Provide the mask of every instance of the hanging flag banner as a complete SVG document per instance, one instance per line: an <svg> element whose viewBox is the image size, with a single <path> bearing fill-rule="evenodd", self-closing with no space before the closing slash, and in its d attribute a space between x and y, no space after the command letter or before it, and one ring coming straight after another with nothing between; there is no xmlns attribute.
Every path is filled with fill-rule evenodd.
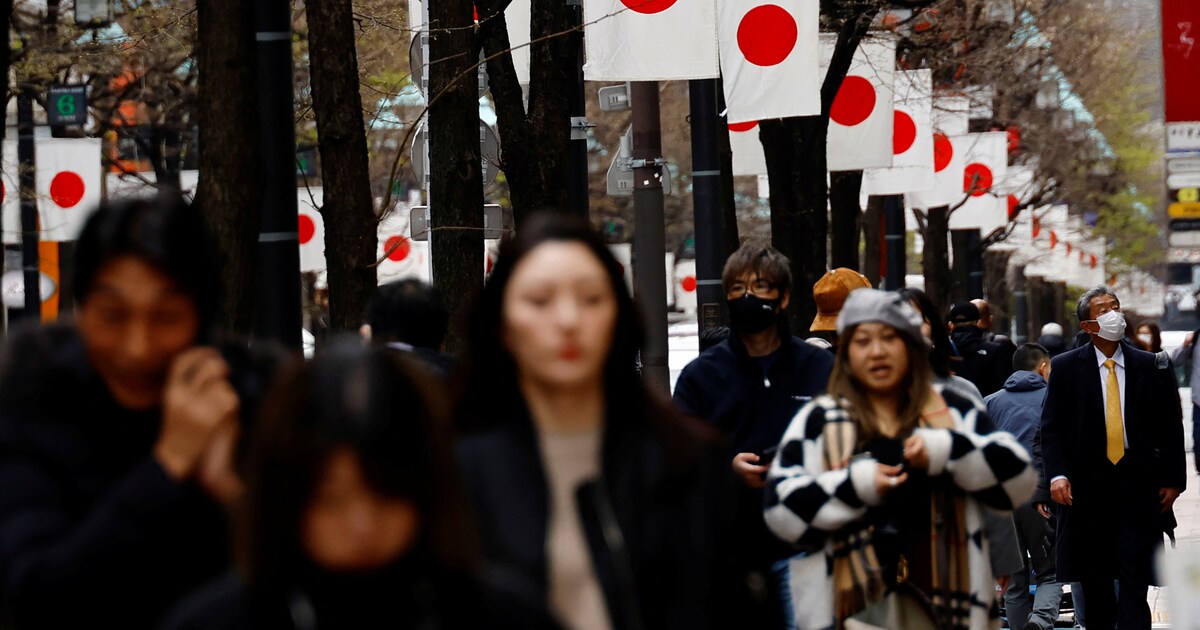
<svg viewBox="0 0 1200 630"><path fill-rule="evenodd" d="M930 70L898 71L895 81L895 99L893 121L893 165L889 168L871 168L863 170L862 195L889 195L928 190L934 186L934 176L932 110L932 79Z"/></svg>
<svg viewBox="0 0 1200 630"><path fill-rule="evenodd" d="M303 187L297 189L298 223L297 227L300 255L300 272L322 272L326 270L325 247L325 236L323 218L319 210L323 203L323 187L316 186L307 188Z"/></svg>
<svg viewBox="0 0 1200 630"><path fill-rule="evenodd" d="M934 172L933 186L927 190L910 192L906 201L910 207L929 208L958 203L963 199L962 182L962 175L965 164L963 154L956 150L951 138L958 136L965 136L968 128L968 118L969 100L961 97L938 97L933 100L932 116L933 120L933 133L932 137Z"/></svg>
<svg viewBox="0 0 1200 630"><path fill-rule="evenodd" d="M675 0L584 0L584 34L586 62L583 68L585 79L593 81L655 81L717 78L720 74L717 49L717 24L715 0L679 2Z"/></svg>
<svg viewBox="0 0 1200 630"><path fill-rule="evenodd" d="M530 0L512 0L504 12L512 58L519 83L523 86L529 85L530 79L530 73L531 7Z"/></svg>
<svg viewBox="0 0 1200 630"><path fill-rule="evenodd" d="M1162 39L1165 119L1166 123L1200 122L1200 83L1196 79L1200 73L1200 4L1192 0L1161 0L1162 31Z"/></svg>
<svg viewBox="0 0 1200 630"><path fill-rule="evenodd" d="M1002 197L1007 209L1007 216L1009 221L1013 220L1019 208L1030 201L1034 191L1034 171L1031 167L1022 165L1008 166L1006 178L997 187L998 195Z"/></svg>
<svg viewBox="0 0 1200 630"><path fill-rule="evenodd" d="M71 241L76 239L86 219L98 206L101 200L101 138L79 138L73 139L45 138L35 141L36 187L41 224L41 239L48 241Z"/></svg>
<svg viewBox="0 0 1200 630"><path fill-rule="evenodd" d="M893 148L893 113L896 39L889 36L865 37L856 51L849 69L831 106L827 140L827 170L832 171L848 171L892 166ZM827 70L837 39L835 34L821 34L822 81Z"/></svg>
<svg viewBox="0 0 1200 630"><path fill-rule="evenodd" d="M951 229L979 229L985 235L1007 223L1007 196L1001 199L996 185L1007 177L1007 134L1003 132L985 132L953 137L954 151L963 153L964 157L960 194L966 196L962 205L951 213L950 220Z"/></svg>
<svg viewBox="0 0 1200 630"><path fill-rule="evenodd" d="M760 130L757 122L746 122L728 124L733 161L733 175L762 175L767 173L764 151L760 139Z"/></svg>
<svg viewBox="0 0 1200 630"><path fill-rule="evenodd" d="M720 63L729 122L733 124L766 119L821 115L821 72L818 54L819 0L794 0L788 3L772 4L757 0L721 0L719 30Z"/></svg>

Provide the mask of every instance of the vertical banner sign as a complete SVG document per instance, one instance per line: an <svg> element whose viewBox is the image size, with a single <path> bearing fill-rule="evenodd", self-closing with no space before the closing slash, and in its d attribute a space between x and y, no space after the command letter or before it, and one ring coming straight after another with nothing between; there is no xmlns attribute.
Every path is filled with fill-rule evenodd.
<svg viewBox="0 0 1200 630"><path fill-rule="evenodd" d="M1165 90L1165 119L1167 123L1200 121L1200 40L1200 4L1194 0L1162 0L1162 47Z"/></svg>
<svg viewBox="0 0 1200 630"><path fill-rule="evenodd" d="M827 171L850 171L893 166L894 87L896 40L891 37L864 37L855 53L849 69L831 106L827 140ZM822 82L833 54L837 37L833 34L824 34L820 36L822 75Z"/></svg>
<svg viewBox="0 0 1200 630"><path fill-rule="evenodd" d="M717 30L716 1L680 2L676 0L583 0L586 62L583 68L585 79L593 81L661 81L717 78L720 74L717 49Z"/></svg>
<svg viewBox="0 0 1200 630"><path fill-rule="evenodd" d="M932 113L932 76L930 70L898 71L895 83L895 101L893 121L893 165L889 168L864 169L861 193L871 195L891 195L932 189L934 183L934 159Z"/></svg>
<svg viewBox="0 0 1200 630"><path fill-rule="evenodd" d="M720 0L719 7L720 61L729 122L734 125L764 119L819 115L821 111L821 75L818 57L819 1L803 0L779 4L757 0Z"/></svg>

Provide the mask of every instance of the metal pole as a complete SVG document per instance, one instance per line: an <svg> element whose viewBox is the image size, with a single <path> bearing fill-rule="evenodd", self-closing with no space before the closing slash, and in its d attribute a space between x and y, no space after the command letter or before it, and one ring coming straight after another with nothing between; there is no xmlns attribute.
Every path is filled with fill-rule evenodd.
<svg viewBox="0 0 1200 630"><path fill-rule="evenodd" d="M884 279L884 288L889 291L901 289L906 285L906 244L905 211L903 197L899 195L888 195L883 197L883 203L885 227L885 253L886 275Z"/></svg>
<svg viewBox="0 0 1200 630"><path fill-rule="evenodd" d="M574 30L570 36L576 60L573 65L574 81L571 91L569 104L572 127L569 155L568 205L571 213L586 217L589 213L589 174L587 148L587 132L585 90L583 71L584 55L583 12L581 0L568 0L568 8L571 13L571 23Z"/></svg>
<svg viewBox="0 0 1200 630"><path fill-rule="evenodd" d="M721 325L724 294L721 284L721 275L724 261L722 235L720 195L721 175L718 142L718 112L717 79L689 81L693 179L693 200L698 304L697 313L699 330L704 331Z"/></svg>
<svg viewBox="0 0 1200 630"><path fill-rule="evenodd" d="M1014 344L1019 345L1028 341L1028 300L1026 290L1025 265L1021 265L1014 270L1014 286L1013 297L1014 301L1013 338Z"/></svg>
<svg viewBox="0 0 1200 630"><path fill-rule="evenodd" d="M25 321L39 321L41 307L39 261L39 239L38 212L35 185L35 171L36 167L34 139L33 96L29 88L21 88L18 97L18 143L20 216L22 237L22 264L24 284L24 308L19 317Z"/></svg>
<svg viewBox="0 0 1200 630"><path fill-rule="evenodd" d="M633 247L635 292L643 312L646 334L641 356L642 371L648 387L665 395L669 394L669 374L667 361L665 237L661 175L661 131L658 82L634 82L631 89L632 121L632 154L634 169L634 191L635 231Z"/></svg>
<svg viewBox="0 0 1200 630"><path fill-rule="evenodd" d="M967 243L969 255L968 267L969 271L968 286L968 295L969 299L984 298L984 284L983 255L981 229L973 229L968 231L968 238Z"/></svg>
<svg viewBox="0 0 1200 630"><path fill-rule="evenodd" d="M299 247L297 229L296 160L294 129L291 5L285 0L255 0L252 8L256 43L255 48L259 105L260 137L263 158L264 190L259 240L258 285L256 305L255 338L279 342L283 347L296 350L301 349L301 284L299 274Z"/></svg>

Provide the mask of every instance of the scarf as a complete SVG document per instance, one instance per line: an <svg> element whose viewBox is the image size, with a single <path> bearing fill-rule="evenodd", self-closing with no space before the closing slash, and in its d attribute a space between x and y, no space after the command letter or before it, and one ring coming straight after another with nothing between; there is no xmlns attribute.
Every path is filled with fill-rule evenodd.
<svg viewBox="0 0 1200 630"><path fill-rule="evenodd" d="M911 585L906 584L908 563L916 562L929 563L933 592L923 594L932 601L933 615L940 629L955 630L968 629L971 604L970 574L968 559L968 530L966 524L966 500L963 494L934 489L930 495L931 527L928 533L930 558L900 558L897 575L885 575L873 542L874 526L850 527L832 536L833 557L834 613L839 630L847 618L882 600L888 591L903 585L911 591ZM853 419L828 421L823 428L823 464L826 471L845 467L858 448L858 427ZM919 421L920 427L945 429L956 426L941 394L932 391Z"/></svg>

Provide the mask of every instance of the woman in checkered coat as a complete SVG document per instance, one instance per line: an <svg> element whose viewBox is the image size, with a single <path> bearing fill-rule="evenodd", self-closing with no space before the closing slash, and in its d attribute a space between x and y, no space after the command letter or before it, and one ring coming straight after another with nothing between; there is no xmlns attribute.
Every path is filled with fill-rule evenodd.
<svg viewBox="0 0 1200 630"><path fill-rule="evenodd" d="M992 422L981 406L934 384L920 327L922 318L897 294L861 288L850 295L837 323L840 343L827 394L802 407L785 433L768 476L765 519L772 532L782 540L814 552L792 563L792 586L799 628L842 628L850 618L878 626L980 629L996 626L995 583L990 570L981 509L1010 511L1031 496L1036 478L1027 454L1011 434L992 431ZM901 608L911 616L897 620ZM914 609L923 621L913 621Z"/></svg>

